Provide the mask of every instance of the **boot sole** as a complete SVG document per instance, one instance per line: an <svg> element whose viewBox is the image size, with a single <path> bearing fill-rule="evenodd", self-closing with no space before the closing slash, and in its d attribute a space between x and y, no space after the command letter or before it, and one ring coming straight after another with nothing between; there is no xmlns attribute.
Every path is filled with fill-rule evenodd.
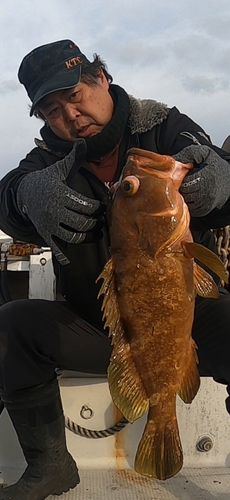
<svg viewBox="0 0 230 500"><path fill-rule="evenodd" d="M38 497L36 496L37 500L46 500L49 495L55 495L59 496L65 493L74 488L79 484L80 480L77 470L69 477L68 478L68 483L63 483L59 486L55 485L53 491L47 491L40 496ZM13 494L12 498L16 498L14 493L12 491L12 494L5 491L5 488L0 488L0 498L3 500L5 498L9 499ZM6 490L8 489L7 487Z"/></svg>
<svg viewBox="0 0 230 500"><path fill-rule="evenodd" d="M50 481L43 485L39 484L35 485L33 489L31 489L31 494L29 497L28 491L28 487L22 483L19 487L19 489L17 492L18 482L14 485L1 489L0 490L0 499L2 500L11 498L15 500L19 497L21 499L25 497L28 499L45 500L50 495L55 495L59 496L67 492L71 489L75 488L79 483L80 479L77 467L75 462L69 454L69 459L68 459L63 471L59 471L59 477L58 474L58 470L56 475L50 478ZM19 482L23 480L20 478Z"/></svg>
<svg viewBox="0 0 230 500"><path fill-rule="evenodd" d="M50 494L59 496L65 493L74 488L80 483L80 479L79 475L77 471L75 471L75 473L71 475L68 479L68 484L60 486L60 489L55 489L55 492ZM43 500L43 498L42 498L38 500ZM45 496L44 498L46 498Z"/></svg>

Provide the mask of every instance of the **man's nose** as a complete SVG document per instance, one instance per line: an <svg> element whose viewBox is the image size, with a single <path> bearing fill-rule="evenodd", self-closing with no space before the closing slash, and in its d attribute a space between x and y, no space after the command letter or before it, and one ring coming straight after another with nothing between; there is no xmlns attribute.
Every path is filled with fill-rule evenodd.
<svg viewBox="0 0 230 500"><path fill-rule="evenodd" d="M75 103L74 105L71 103L66 103L65 108L65 114L68 121L74 121L80 114L79 110L77 108Z"/></svg>

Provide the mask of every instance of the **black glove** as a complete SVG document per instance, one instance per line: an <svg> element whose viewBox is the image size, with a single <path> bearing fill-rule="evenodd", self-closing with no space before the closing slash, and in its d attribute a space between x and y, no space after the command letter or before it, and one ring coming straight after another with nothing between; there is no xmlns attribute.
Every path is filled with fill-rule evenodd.
<svg viewBox="0 0 230 500"><path fill-rule="evenodd" d="M69 243L74 243L89 242L94 240L95 231L101 228L103 224L102 218L92 217L94 215L102 213L101 204L99 201L85 197L67 186L65 182L76 159L83 158L86 152L86 144L84 139L78 139L74 144L72 151L63 159L48 167L39 171L34 171L24 176L18 187L17 198L18 206L23 216L29 218L34 225L36 229L62 265L68 264L69 260L60 250L57 244L57 238Z"/></svg>
<svg viewBox="0 0 230 500"><path fill-rule="evenodd" d="M215 208L220 209L226 202L230 195L230 166L227 161L222 158L213 150L209 146L192 145L185 148L173 157L178 161L184 163L194 163L194 167L185 177L180 189L180 191L183 196L192 216L196 217L205 216Z"/></svg>

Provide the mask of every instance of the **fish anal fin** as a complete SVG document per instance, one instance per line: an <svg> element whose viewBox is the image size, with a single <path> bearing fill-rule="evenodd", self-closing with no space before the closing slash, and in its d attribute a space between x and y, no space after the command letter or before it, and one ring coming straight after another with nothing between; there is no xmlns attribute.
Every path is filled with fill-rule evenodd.
<svg viewBox="0 0 230 500"><path fill-rule="evenodd" d="M103 282L99 293L104 295L102 307L103 313L103 319L105 319L105 327L109 328L111 340L113 347L112 353L108 370L108 379L111 396L114 403L128 421L132 422L141 417L148 409L149 405L149 401L132 357L129 344L125 337L123 325L120 316L119 308L116 291L114 276L114 268L112 260L109 260L105 266L98 280L102 278Z"/></svg>
<svg viewBox="0 0 230 500"><path fill-rule="evenodd" d="M165 480L177 474L183 465L183 456L177 421L176 416L163 424L162 423L163 418L158 415L158 418L147 422L144 432L138 447L134 465L135 471L145 476L161 480Z"/></svg>
<svg viewBox="0 0 230 500"><path fill-rule="evenodd" d="M218 288L214 280L211 275L207 273L204 269L194 262L194 286L197 294L203 297L208 298L217 298L219 297L219 293Z"/></svg>
<svg viewBox="0 0 230 500"><path fill-rule="evenodd" d="M182 241L181 244L185 254L185 256L196 259L205 265L224 281L226 283L228 283L228 279L226 271L223 263L216 254L202 245L194 242L190 242Z"/></svg>
<svg viewBox="0 0 230 500"><path fill-rule="evenodd" d="M190 404L195 397L199 389L200 385L200 378L197 365L198 365L198 359L196 350L197 348L195 343L192 337L190 343L190 347L188 350L188 354L186 358L185 367L186 365L186 370L183 375L178 393L180 397L185 403Z"/></svg>

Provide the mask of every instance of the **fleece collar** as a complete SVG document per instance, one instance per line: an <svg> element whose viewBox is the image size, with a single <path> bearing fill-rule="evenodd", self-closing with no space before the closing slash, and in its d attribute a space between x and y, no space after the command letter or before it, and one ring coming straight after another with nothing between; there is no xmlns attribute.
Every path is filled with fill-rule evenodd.
<svg viewBox="0 0 230 500"><path fill-rule="evenodd" d="M134 98L133 96L129 95L130 101L130 115L128 124L131 130L131 134L139 133L143 133L149 131L155 126L161 124L167 117L169 110L166 104L155 101L156 100L144 99L142 100Z"/></svg>

